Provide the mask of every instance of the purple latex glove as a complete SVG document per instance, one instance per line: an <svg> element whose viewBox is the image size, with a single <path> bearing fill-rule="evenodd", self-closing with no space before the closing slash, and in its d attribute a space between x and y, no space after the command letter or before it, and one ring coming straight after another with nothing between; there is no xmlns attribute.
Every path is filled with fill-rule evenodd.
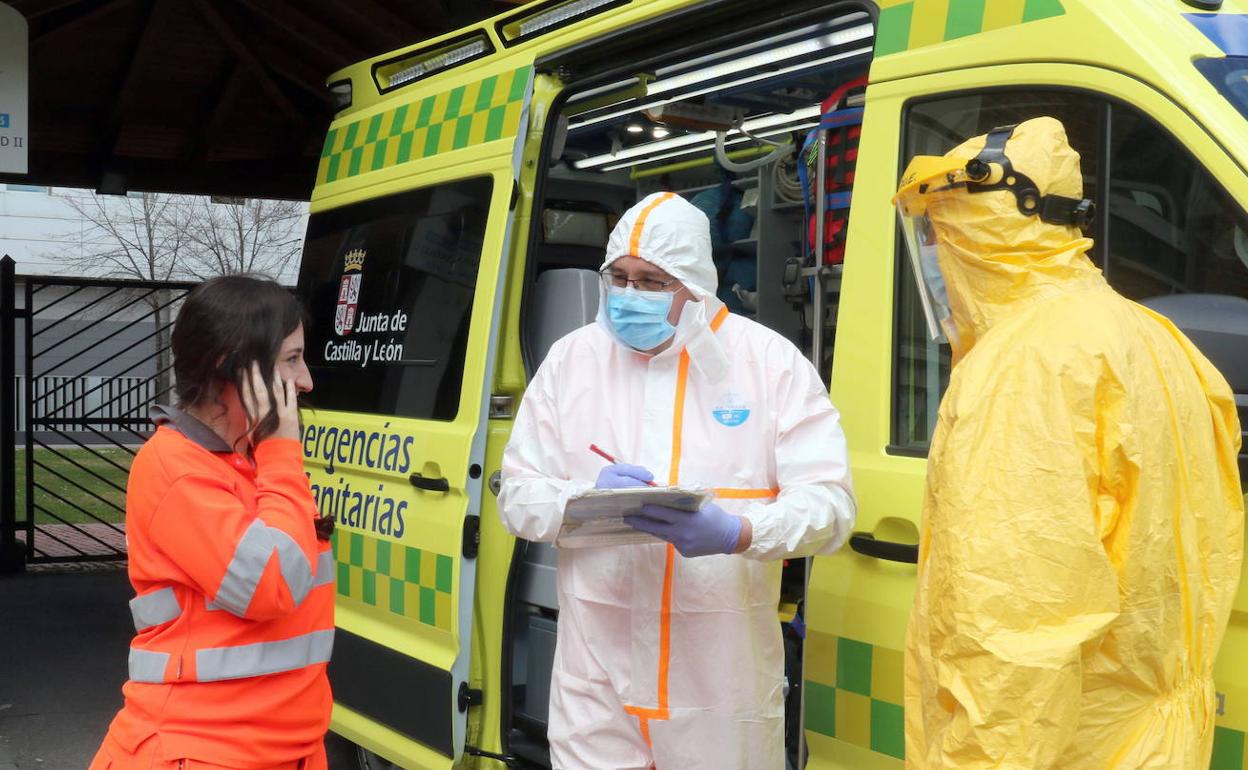
<svg viewBox="0 0 1248 770"><path fill-rule="evenodd" d="M641 466L616 463L603 467L594 486L598 489L616 489L648 486L648 482L653 481L653 474Z"/></svg>
<svg viewBox="0 0 1248 770"><path fill-rule="evenodd" d="M692 557L719 554L730 554L736 552L743 524L740 516L729 514L714 502L708 502L695 512L681 510L655 505L643 505L642 515L625 517L625 521L634 528L660 538L673 544L683 557Z"/></svg>

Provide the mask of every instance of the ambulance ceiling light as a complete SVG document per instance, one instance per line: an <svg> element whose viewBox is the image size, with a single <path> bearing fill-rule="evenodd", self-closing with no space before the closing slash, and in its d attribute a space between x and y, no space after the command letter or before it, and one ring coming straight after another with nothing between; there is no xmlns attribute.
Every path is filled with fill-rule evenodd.
<svg viewBox="0 0 1248 770"><path fill-rule="evenodd" d="M740 79L682 93L668 99L648 100L576 122L568 127L571 132L642 109L659 106L755 82L870 53L871 45L810 61L804 61L778 69L759 72L759 68L801 56L813 54L831 47L847 45L862 41L870 42L873 32L870 24L860 24L789 45L747 56L652 82L646 89L646 96L658 96L686 86L694 86L744 72L752 73Z"/></svg>
<svg viewBox="0 0 1248 770"><path fill-rule="evenodd" d="M737 58L759 49L773 50L794 40L840 28L852 23L870 20L867 13L859 11L849 13L834 20L803 28L790 30L764 39L684 60L676 64L660 67L653 73L646 73L647 84L651 81L696 69L703 69L728 57ZM577 93L568 100L568 105L572 106L591 101L601 95L633 89L639 82L640 76L613 82ZM626 99L622 98L617 101L622 104Z"/></svg>
<svg viewBox="0 0 1248 770"><path fill-rule="evenodd" d="M804 27L789 30L761 39L753 40L745 44L719 50L659 68L656 74L660 77L667 77L697 69L702 69L726 59L735 60L751 53L764 50L774 51L793 42L828 34L846 29L851 25L860 22L870 23L870 18L866 12L857 11L826 21Z"/></svg>
<svg viewBox="0 0 1248 770"><path fill-rule="evenodd" d="M604 154L576 161L572 164L578 169L589 169L626 160L649 156L662 151L686 148L715 141L715 132L707 131L668 138L620 150L613 154ZM743 123L744 129L757 133L764 129L772 128L810 119L819 116L819 106L815 105L786 114L775 114L754 118Z"/></svg>
<svg viewBox="0 0 1248 770"><path fill-rule="evenodd" d="M870 39L874 36L872 26L868 23L836 31L780 47L767 50L700 69L655 81L648 90L650 94L659 94L712 80L786 60Z"/></svg>
<svg viewBox="0 0 1248 770"><path fill-rule="evenodd" d="M601 171L607 172L644 165L659 161L690 155L714 152L714 142L712 141L685 147L671 151L610 164L601 167ZM765 137L780 136L795 131L807 130L815 127L818 122L807 122L757 133L754 135L761 138ZM754 140L744 136L739 136L725 141L726 146L732 146ZM766 151L771 148L762 147L760 151Z"/></svg>
<svg viewBox="0 0 1248 770"><path fill-rule="evenodd" d="M629 124L626 129L628 133L639 134L644 132L643 126L633 123L635 124Z"/></svg>

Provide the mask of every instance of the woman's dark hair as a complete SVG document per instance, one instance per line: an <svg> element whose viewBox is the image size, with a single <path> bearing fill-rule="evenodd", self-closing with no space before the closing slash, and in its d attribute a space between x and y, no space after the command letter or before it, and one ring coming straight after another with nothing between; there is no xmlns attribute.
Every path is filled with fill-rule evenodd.
<svg viewBox="0 0 1248 770"><path fill-rule="evenodd" d="M282 342L304 322L304 311L296 296L269 278L246 275L230 275L209 280L194 289L184 302L176 318L171 338L177 402L181 408L197 407L211 403L220 404L220 396L226 385L233 385L241 397L245 387L245 372L258 362L267 389L271 393L275 377L275 366ZM246 414L255 444L276 431L278 420L276 412L271 410L257 423L257 415Z"/></svg>

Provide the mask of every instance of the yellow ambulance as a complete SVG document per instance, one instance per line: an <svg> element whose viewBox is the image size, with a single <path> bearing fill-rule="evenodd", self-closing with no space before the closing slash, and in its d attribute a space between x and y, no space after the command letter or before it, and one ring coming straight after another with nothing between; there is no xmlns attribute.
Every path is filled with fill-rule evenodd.
<svg viewBox="0 0 1248 770"><path fill-rule="evenodd" d="M330 78L337 109L319 164L298 289L309 310L308 357L317 385L303 435L307 471L321 511L335 515L339 631L330 672L336 696L333 729L356 745L362 768L547 767L546 708L558 610L552 549L510 537L495 510L500 458L526 384L555 338L594 318L602 246L618 214L648 192L673 189L709 212L725 302L795 341L822 368L844 419L860 509L851 544L837 555L787 564L779 616L788 646L788 760L791 767L897 770L903 766L902 645L911 597L926 451L949 370L949 352L929 340L915 286L901 254L891 196L910 156L943 153L965 138L1043 114L1061 119L1082 159L1086 194L1096 201L1093 257L1119 292L1167 311L1223 370L1248 413L1248 0L537 0L492 19L353 65ZM1248 769L1248 585L1241 591L1217 668L1219 707L1213 769Z"/></svg>

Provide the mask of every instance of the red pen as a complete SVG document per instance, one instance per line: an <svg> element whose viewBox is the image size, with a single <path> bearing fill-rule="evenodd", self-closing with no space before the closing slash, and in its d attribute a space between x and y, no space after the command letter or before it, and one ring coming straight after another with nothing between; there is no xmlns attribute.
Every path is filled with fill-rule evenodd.
<svg viewBox="0 0 1248 770"><path fill-rule="evenodd" d="M602 457L612 464L618 464L617 460L609 454L600 448L595 444L591 444L589 447L590 451ZM658 486L652 481L644 482L649 486L654 487Z"/></svg>

